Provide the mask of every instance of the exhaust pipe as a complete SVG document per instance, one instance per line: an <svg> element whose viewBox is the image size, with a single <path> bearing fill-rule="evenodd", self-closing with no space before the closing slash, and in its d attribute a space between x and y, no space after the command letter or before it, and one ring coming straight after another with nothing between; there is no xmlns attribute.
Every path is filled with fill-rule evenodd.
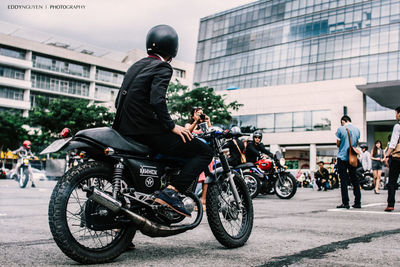
<svg viewBox="0 0 400 267"><path fill-rule="evenodd" d="M145 235L152 237L165 237L174 235L182 233L188 230L193 229L199 225L202 219L203 214L203 210L200 208L198 208L199 212L194 223L176 226L165 226L155 222L149 220L142 216L122 207L122 203L115 199L109 195L101 191L94 187L88 189L84 189L87 193L87 197L92 200L100 204L109 209L115 213L124 212L132 221L138 229ZM199 205L200 201L192 192L187 194L194 199Z"/></svg>

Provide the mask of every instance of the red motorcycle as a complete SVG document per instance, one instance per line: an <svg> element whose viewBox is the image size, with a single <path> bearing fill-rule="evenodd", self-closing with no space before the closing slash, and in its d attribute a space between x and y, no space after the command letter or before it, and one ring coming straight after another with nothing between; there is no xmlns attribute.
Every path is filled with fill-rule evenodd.
<svg viewBox="0 0 400 267"><path fill-rule="evenodd" d="M257 189L251 194L253 198L257 196L259 192L260 193L265 194L274 193L280 198L284 199L288 199L292 198L295 194L297 190L297 183L295 177L290 173L286 171L285 160L282 156L280 152L277 152L271 160L265 156L263 156L256 162L254 164L250 163L242 164L245 165L241 169L244 177L249 176L253 177L252 181L257 181Z"/></svg>

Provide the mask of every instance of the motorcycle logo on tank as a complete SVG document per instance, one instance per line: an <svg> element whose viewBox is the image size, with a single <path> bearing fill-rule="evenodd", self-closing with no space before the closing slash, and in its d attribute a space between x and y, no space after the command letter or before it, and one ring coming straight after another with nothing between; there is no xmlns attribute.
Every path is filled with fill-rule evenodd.
<svg viewBox="0 0 400 267"><path fill-rule="evenodd" d="M154 181L153 177L150 176L146 178L145 181L145 185L150 188L154 185Z"/></svg>
<svg viewBox="0 0 400 267"><path fill-rule="evenodd" d="M143 176L147 176L149 175L156 176L158 175L157 170L157 168L153 166L145 166L141 165L140 168L140 175Z"/></svg>

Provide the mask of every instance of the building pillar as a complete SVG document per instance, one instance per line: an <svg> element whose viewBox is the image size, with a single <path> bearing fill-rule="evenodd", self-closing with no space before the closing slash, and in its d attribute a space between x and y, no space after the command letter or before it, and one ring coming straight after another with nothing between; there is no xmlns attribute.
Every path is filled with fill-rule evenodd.
<svg viewBox="0 0 400 267"><path fill-rule="evenodd" d="M316 144L310 144L309 162L309 163L311 175L316 171L316 159L317 153L316 148Z"/></svg>
<svg viewBox="0 0 400 267"><path fill-rule="evenodd" d="M96 71L96 67L95 65L91 65L90 69L90 73L89 77L91 81L89 87L89 92L90 104L92 104L94 103L95 95L95 83Z"/></svg>

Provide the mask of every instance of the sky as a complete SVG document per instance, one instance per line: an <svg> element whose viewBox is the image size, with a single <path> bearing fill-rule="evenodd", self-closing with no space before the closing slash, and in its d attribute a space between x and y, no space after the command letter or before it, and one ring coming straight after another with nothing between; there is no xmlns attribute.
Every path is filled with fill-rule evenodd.
<svg viewBox="0 0 400 267"><path fill-rule="evenodd" d="M194 63L196 51L200 18L256 1L252 0L130 0L1 0L0 7L0 20L21 26L71 39L112 50L126 52L134 48L145 50L145 40L148 30L159 24L168 24L175 28L179 36L179 47L177 59ZM85 7L78 9L51 9L49 5L79 5ZM30 5L30 9L15 8L15 5ZM42 9L34 9L35 5L42 6Z"/></svg>

